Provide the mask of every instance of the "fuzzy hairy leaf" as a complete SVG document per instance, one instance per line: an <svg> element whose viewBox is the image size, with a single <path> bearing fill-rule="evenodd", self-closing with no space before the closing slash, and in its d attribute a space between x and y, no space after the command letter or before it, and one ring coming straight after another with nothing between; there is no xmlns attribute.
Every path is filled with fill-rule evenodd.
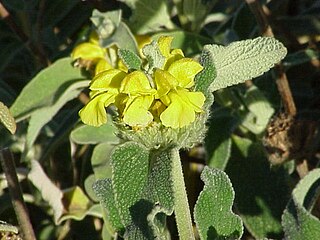
<svg viewBox="0 0 320 240"><path fill-rule="evenodd" d="M155 237L166 240L167 236L164 226L166 215L171 215L173 211L173 201L170 158L171 160L171 149L154 152L150 152L143 146L137 143L128 142L115 148L111 156L111 162L113 170L112 183L105 180L99 180L95 185L95 191L102 204L106 209L115 208L118 212L119 218L126 231L124 235L126 239L149 239ZM112 191L114 195L114 204L110 205L106 192L111 192L109 184L112 184ZM119 224L115 221L114 226Z"/></svg>
<svg viewBox="0 0 320 240"><path fill-rule="evenodd" d="M41 107L49 106L53 104L62 94L66 88L76 81L82 80L83 78L80 71L72 66L72 62L71 58L64 58L58 60L53 64L49 67L39 72L24 88L10 109L13 115L18 121L28 117L30 113Z"/></svg>
<svg viewBox="0 0 320 240"><path fill-rule="evenodd" d="M7 107L0 101L0 123L1 123L12 133L10 134L14 134L16 130L16 125L15 120Z"/></svg>
<svg viewBox="0 0 320 240"><path fill-rule="evenodd" d="M123 232L124 230L124 226L121 221L119 212L116 205L114 193L111 179L105 178L106 179L101 179L96 182L93 186L94 191L96 194L100 202L104 209L104 213L103 216L106 224L109 220L111 224L114 229L119 232Z"/></svg>
<svg viewBox="0 0 320 240"><path fill-rule="evenodd" d="M49 205L52 209L55 223L58 224L59 220L63 213L64 209L64 207L62 201L63 194L62 192L58 187L53 184L44 171L41 166L39 162L32 160L31 163L31 170L28 175L28 178L33 184L40 192L43 199L48 202Z"/></svg>
<svg viewBox="0 0 320 240"><path fill-rule="evenodd" d="M111 11L103 12L99 12L98 10L94 10L92 14L91 20L93 24L94 24L97 30L97 32L100 38L106 38L110 37L119 25L121 20L122 15L120 10Z"/></svg>
<svg viewBox="0 0 320 240"><path fill-rule="evenodd" d="M204 48L204 53L211 55L217 72L217 76L211 86L211 90L214 91L233 85L240 83L263 74L271 68L282 59L286 56L287 51L283 44L274 38L268 37L259 37L254 39L234 42L227 46L211 45L206 45Z"/></svg>
<svg viewBox="0 0 320 240"><path fill-rule="evenodd" d="M148 70L150 72L155 68L162 68L163 65L165 61L165 57L161 54L160 50L156 41L152 41L152 43L147 45L143 47L142 51L149 63Z"/></svg>
<svg viewBox="0 0 320 240"><path fill-rule="evenodd" d="M213 111L209 120L209 125L207 133L205 140L205 144L207 160L206 160L209 167L224 170L227 164L231 154L231 144L232 146L231 134L237 123L237 121L231 114L227 109L221 108L223 109L218 109Z"/></svg>
<svg viewBox="0 0 320 240"><path fill-rule="evenodd" d="M155 31L160 30L164 27L168 29L172 28L173 24L171 21L169 13L168 5L167 1L163 0L121 0L124 2L132 9L132 15L130 19L130 28L132 28L135 33L140 34L144 34L152 32L157 32Z"/></svg>
<svg viewBox="0 0 320 240"><path fill-rule="evenodd" d="M109 121L105 124L99 127L95 127L87 125L83 125L79 127L72 131L70 136L72 141L79 144L94 144L106 142L113 143L118 143L118 139L115 134L116 130L115 126L113 125L111 120L109 118Z"/></svg>
<svg viewBox="0 0 320 240"><path fill-rule="evenodd" d="M311 211L318 198L320 194L320 169L315 169L303 178L292 192L292 198L288 204L286 209L282 217L282 224L284 228L286 239L294 240L313 239L320 239L320 221L318 218L311 214Z"/></svg>
<svg viewBox="0 0 320 240"><path fill-rule="evenodd" d="M69 101L77 97L82 90L84 88L89 85L89 81L81 81L73 84L63 92L63 93L56 102L55 102L50 106L44 107L34 111L31 115L26 140L26 145L27 149L30 149L35 140L39 133L42 127L49 122L62 107Z"/></svg>
<svg viewBox="0 0 320 240"><path fill-rule="evenodd" d="M111 153L115 145L109 142L99 143L94 149L91 158L91 164L93 169L94 175L96 180L101 179L107 178L111 178L112 174L112 171L110 163L110 159Z"/></svg>
<svg viewBox="0 0 320 240"><path fill-rule="evenodd" d="M132 69L136 70L140 69L142 62L138 55L137 55L133 52L129 50L123 49L119 49L118 54L119 56L127 67L128 69Z"/></svg>
<svg viewBox="0 0 320 240"><path fill-rule="evenodd" d="M216 169L210 169L209 167L205 167L200 177L205 184L203 191L200 194L195 207L194 214L195 220L200 237L200 239L239 239L243 233L243 227L241 218L235 214L231 210L234 199L234 192L230 181L227 175L223 171Z"/></svg>
<svg viewBox="0 0 320 240"><path fill-rule="evenodd" d="M213 57L212 53L205 47L200 57L200 63L204 68L201 72L196 75L195 80L195 91L199 91L203 92L206 96L211 95L210 91L210 87L215 79L217 75L217 71Z"/></svg>
<svg viewBox="0 0 320 240"><path fill-rule="evenodd" d="M130 50L137 53L137 45L134 36L131 31L125 23L121 21L122 12L119 10L103 12L103 13L96 10L93 13L91 20L94 24L97 30L99 36L101 47L108 47L112 45L112 44L116 44L120 49L125 49Z"/></svg>
<svg viewBox="0 0 320 240"><path fill-rule="evenodd" d="M255 134L259 134L263 132L268 124L270 119L274 113L274 109L260 90L256 86L252 85L246 92L242 99L244 104L249 111L244 111L241 115L242 121L242 125L249 129L249 130Z"/></svg>
<svg viewBox="0 0 320 240"><path fill-rule="evenodd" d="M278 239L282 238L281 216L288 200L289 190L286 170L282 168L274 169L270 169L270 165L266 158L265 151L261 143L252 141L248 139L239 137L234 135L232 138L233 142L231 155L226 170L227 173L232 182L236 195L235 203L240 216L246 228L255 239L262 239L267 238Z"/></svg>

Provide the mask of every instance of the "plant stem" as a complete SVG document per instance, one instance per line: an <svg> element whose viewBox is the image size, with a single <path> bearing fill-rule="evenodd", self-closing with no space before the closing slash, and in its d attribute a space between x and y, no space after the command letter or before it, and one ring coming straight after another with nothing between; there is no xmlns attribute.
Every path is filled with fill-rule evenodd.
<svg viewBox="0 0 320 240"><path fill-rule="evenodd" d="M18 179L15 166L14 161L12 154L7 148L0 151L0 159L5 176L7 181L12 201L12 204L18 220L24 240L36 240L36 238L33 230L25 203L22 196L22 193Z"/></svg>
<svg viewBox="0 0 320 240"><path fill-rule="evenodd" d="M184 178L182 170L181 162L178 149L172 149L172 159L173 163L172 166L173 182L174 202L174 210L180 239L187 240L195 240L192 223L189 205L185 185Z"/></svg>
<svg viewBox="0 0 320 240"><path fill-rule="evenodd" d="M285 108L286 113L291 116L295 116L297 112L295 104L292 95L286 74L281 63L275 65L276 82L278 90ZM247 3L250 9L254 15L259 26L261 31L262 35L270 37L274 37L274 35L271 27L267 19L267 17L259 1L255 0L246 0Z"/></svg>

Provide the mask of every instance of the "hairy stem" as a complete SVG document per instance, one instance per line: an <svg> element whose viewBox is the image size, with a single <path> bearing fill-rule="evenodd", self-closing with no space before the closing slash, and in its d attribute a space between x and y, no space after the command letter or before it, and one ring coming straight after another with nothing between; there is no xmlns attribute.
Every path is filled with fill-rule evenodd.
<svg viewBox="0 0 320 240"><path fill-rule="evenodd" d="M27 208L23 199L22 193L18 179L15 166L14 161L12 154L7 148L0 151L0 159L5 176L7 181L12 201L12 204L18 220L24 240L34 240L36 239L30 220L28 213Z"/></svg>
<svg viewBox="0 0 320 240"><path fill-rule="evenodd" d="M189 240L195 240L192 223L189 205L185 185L184 178L182 170L181 162L178 149L173 149L172 152L173 170L172 168L173 178L174 204L174 210L180 239Z"/></svg>
<svg viewBox="0 0 320 240"><path fill-rule="evenodd" d="M292 95L286 74L281 63L275 65L276 82L278 90L282 100L286 113L291 116L295 116L297 111L296 108ZM250 9L254 15L259 26L261 31L262 35L270 37L274 37L274 35L271 27L267 19L267 17L259 1L255 0L246 0L247 3Z"/></svg>

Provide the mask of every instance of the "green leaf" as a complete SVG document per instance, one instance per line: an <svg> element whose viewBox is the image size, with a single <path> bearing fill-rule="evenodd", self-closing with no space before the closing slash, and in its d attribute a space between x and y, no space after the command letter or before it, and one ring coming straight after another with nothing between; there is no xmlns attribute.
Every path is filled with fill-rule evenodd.
<svg viewBox="0 0 320 240"><path fill-rule="evenodd" d="M35 141L42 127L49 122L62 107L69 101L77 97L83 89L84 88L89 85L89 81L81 81L73 84L66 89L59 98L59 99L50 106L43 107L34 111L31 115L26 138L26 146L27 150L31 148L31 147Z"/></svg>
<svg viewBox="0 0 320 240"><path fill-rule="evenodd" d="M87 125L83 125L79 127L72 131L70 137L73 142L80 144L94 144L106 142L113 143L118 143L118 139L115 134L116 133L116 129L111 120L109 118L109 121L105 124L99 127L96 127Z"/></svg>
<svg viewBox="0 0 320 240"><path fill-rule="evenodd" d="M53 184L44 171L38 161L32 160L31 163L31 170L28 175L28 178L33 185L39 190L42 197L48 204L52 209L55 223L58 224L59 220L63 213L64 209L64 207L62 201L63 194L61 190L55 185Z"/></svg>
<svg viewBox="0 0 320 240"><path fill-rule="evenodd" d="M117 206L123 223L126 226L130 225L133 220L130 212L130 208L139 201L144 189L147 182L148 173L149 167L149 152L145 148L138 144L132 143L128 143L120 146L115 149L112 155L111 161L114 175L113 174L112 182L115 190L115 194Z"/></svg>
<svg viewBox="0 0 320 240"><path fill-rule="evenodd" d="M231 209L234 199L234 192L230 181L227 175L223 171L216 169L210 169L209 167L205 167L201 175L201 178L205 184L203 191L200 194L194 209L194 214L195 220L199 233L200 239L239 239L243 233L243 225L240 217L233 213Z"/></svg>
<svg viewBox="0 0 320 240"><path fill-rule="evenodd" d="M215 64L212 53L205 47L202 52L200 58L200 63L203 67L204 68L201 72L196 75L195 80L195 91L200 91L204 93L207 97L210 93L211 95L210 88L210 87L217 75L217 71L215 65Z"/></svg>
<svg viewBox="0 0 320 240"><path fill-rule="evenodd" d="M268 37L260 37L253 39L234 42L227 46L211 45L207 45L204 47L204 51L210 54L213 60L217 72L217 76L211 86L211 90L214 91L233 85L240 83L263 74L271 68L282 59L286 56L287 51L283 44L274 38Z"/></svg>
<svg viewBox="0 0 320 240"><path fill-rule="evenodd" d="M76 81L82 80L83 78L79 70L73 67L71 58L64 58L57 61L49 67L43 70L36 75L24 88L10 109L14 117L19 121L29 116L32 112L41 107L50 106L60 97L66 88Z"/></svg>
<svg viewBox="0 0 320 240"><path fill-rule="evenodd" d="M7 107L0 101L0 123L1 123L12 133L10 134L14 134L16 130L16 124L15 120Z"/></svg>
<svg viewBox="0 0 320 240"><path fill-rule="evenodd" d="M121 10L109 11L103 13L98 11L99 10L94 10L91 19L90 19L95 26L97 30L97 32L100 38L107 38L111 36L119 25L121 21L122 13L121 15Z"/></svg>
<svg viewBox="0 0 320 240"><path fill-rule="evenodd" d="M101 46L106 48L112 46L110 45L115 44L121 49L125 49L133 51L134 53L138 53L137 43L134 36L131 31L125 23L121 21L122 14L121 10L109 11L102 13L96 10L93 13L91 20L94 24L97 29L100 41Z"/></svg>
<svg viewBox="0 0 320 240"><path fill-rule="evenodd" d="M226 108L221 108L216 110L211 113L211 119L209 119L209 125L207 133L205 140L205 145L207 161L208 166L212 168L216 168L224 170L227 164L230 157L231 151L231 146L232 142L231 137L232 132L236 126L237 121Z"/></svg>
<svg viewBox="0 0 320 240"><path fill-rule="evenodd" d="M63 215L59 218L57 223L59 224L64 221L68 219L81 220L87 215L88 211L92 205L91 201L88 198L84 193L80 187L76 186L71 188L70 188L63 191L63 202L65 209Z"/></svg>
<svg viewBox="0 0 320 240"><path fill-rule="evenodd" d="M246 92L242 99L244 104L249 112L247 111L241 115L242 119L242 125L248 129L255 134L259 134L263 132L268 124L270 119L274 113L274 109L260 90L256 86L252 85Z"/></svg>
<svg viewBox="0 0 320 240"><path fill-rule="evenodd" d="M112 169L110 164L110 160L111 152L115 146L116 145L109 143L111 142L105 142L97 145L94 149L91 158L91 163L94 173L96 180L101 179L107 178L111 178L112 174Z"/></svg>
<svg viewBox="0 0 320 240"><path fill-rule="evenodd" d="M165 57L161 54L160 50L156 41L152 41L152 43L147 45L143 47L142 51L144 55L148 61L149 65L148 68L148 72L153 72L151 71L155 68L162 68L165 62Z"/></svg>
<svg viewBox="0 0 320 240"><path fill-rule="evenodd" d="M320 239L320 220L311 214L311 211L318 198L320 194L320 169L318 168L308 173L299 183L295 188L292 193L292 198L288 204L283 214L282 219L282 223L285 233L286 239L294 240L311 239Z"/></svg>
<svg viewBox="0 0 320 240"><path fill-rule="evenodd" d="M132 10L132 15L130 19L129 26L133 30L135 34L146 34L151 32L155 32L163 29L164 27L168 29L172 29L174 25L173 24L169 15L168 2L164 0L123 0Z"/></svg>
<svg viewBox="0 0 320 240"><path fill-rule="evenodd" d="M247 230L252 234L255 239L271 238L276 239L281 239L283 234L281 224L281 215L288 201L289 190L287 175L287 171L282 167L275 169L271 169L268 161L265 155L265 150L260 142L253 142L248 139L233 136L232 152L227 166L226 171L232 182L236 195L235 204Z"/></svg>
<svg viewBox="0 0 320 240"><path fill-rule="evenodd" d="M144 146L132 142L128 142L117 147L114 151L111 157L111 161L113 169L113 173L112 182L115 195L115 201L122 223L126 228L126 236L130 239L149 239L157 236L161 238L165 236L164 226L158 225L163 216L162 212L169 216L173 211L173 200L171 174L171 166L170 162L171 156L171 150L164 150L157 152L149 152Z"/></svg>
<svg viewBox="0 0 320 240"><path fill-rule="evenodd" d="M114 193L111 179L105 178L106 179L101 179L96 182L93 186L94 192L95 190L96 195L100 201L100 203L103 207L104 211L104 220L105 224L110 221L111 224L114 229L119 232L123 232L124 230L124 226L120 218L119 212L116 205Z"/></svg>
<svg viewBox="0 0 320 240"><path fill-rule="evenodd" d="M189 0L184 0L183 3L183 13L189 21L191 24L191 30L194 31L198 31L201 29L203 22L210 11L217 1L218 0L210 1Z"/></svg>
<svg viewBox="0 0 320 240"><path fill-rule="evenodd" d="M139 57L138 55L137 55L133 52L129 50L123 49L119 49L118 54L119 56L122 60L128 69L139 70L141 67L142 61Z"/></svg>
<svg viewBox="0 0 320 240"><path fill-rule="evenodd" d="M93 174L91 174L85 179L84 184L84 188L86 193L90 198L91 199L95 202L98 202L99 200L96 195L93 189L93 186L96 181L95 175Z"/></svg>

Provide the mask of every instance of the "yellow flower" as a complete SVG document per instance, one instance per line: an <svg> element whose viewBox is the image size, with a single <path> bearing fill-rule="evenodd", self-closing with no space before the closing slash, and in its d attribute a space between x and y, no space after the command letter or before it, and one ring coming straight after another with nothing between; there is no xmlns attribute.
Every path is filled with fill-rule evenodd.
<svg viewBox="0 0 320 240"><path fill-rule="evenodd" d="M158 42L159 49L161 53L165 58L165 62L163 68L163 69L167 69L168 66L172 64L171 63L184 57L183 51L180 49L172 49L171 51L171 45L173 38L174 37L166 36L162 36L158 39L157 43Z"/></svg>
<svg viewBox="0 0 320 240"><path fill-rule="evenodd" d="M121 62L118 62L118 69L113 69L102 54L107 55L105 50L99 52L95 46L99 43L95 41L82 46L97 50L95 55L92 51L91 56L96 62L96 74L90 85L90 101L80 110L79 114L83 122L88 125L99 126L107 122L107 114L105 108L113 104L117 109L121 120L127 125L133 128L138 127L146 127L154 121L160 122L166 127L177 128L181 128L188 125L196 120L196 114L202 112L202 107L205 101L205 97L203 93L199 92L193 92L191 88L194 86L194 78L203 68L199 63L190 58L185 58L181 49L171 49L172 37L159 37L158 42L159 50L165 58L164 64L159 68L154 70L153 74L148 75L142 71L138 70L128 73L126 67L123 71L121 68ZM88 56L85 50L80 47L75 51L74 56L80 56L84 57ZM115 49L111 48L108 50L112 51Z"/></svg>
<svg viewBox="0 0 320 240"><path fill-rule="evenodd" d="M121 82L126 75L126 73L122 71L116 69L112 69L103 72L95 76L91 83L90 87L91 93L91 98L89 102L79 111L79 115L81 119L85 124L93 126L100 126L107 122L107 114L105 108L107 107L116 101L116 97L120 94L119 90Z"/></svg>
<svg viewBox="0 0 320 240"><path fill-rule="evenodd" d="M146 75L141 71L134 71L126 76L123 80L119 91L128 95L128 99L125 108L123 112L123 121L130 126L147 126L153 120L153 116L149 110L150 107L154 100L154 96L157 91L151 87L148 79Z"/></svg>
<svg viewBox="0 0 320 240"><path fill-rule="evenodd" d="M205 99L204 95L200 92L191 92L185 89L181 89L174 91L170 91L166 99L168 106L160 115L160 119L163 125L167 127L177 128L181 128L190 124L195 121L195 113L202 113L202 107L204 103Z"/></svg>
<svg viewBox="0 0 320 240"><path fill-rule="evenodd" d="M166 62L165 67L166 70L156 69L155 72L155 81L157 88L157 93L156 98L160 99L167 107L160 115L160 119L163 125L167 127L178 128L186 126L195 121L195 113L200 113L206 97L200 92L190 92L188 89L194 85L194 78L203 68L199 63L189 58L180 58L181 55L177 56L168 51L169 46L167 45L168 39L165 44L162 45L163 49L160 51L166 50L166 56L171 60Z"/></svg>

